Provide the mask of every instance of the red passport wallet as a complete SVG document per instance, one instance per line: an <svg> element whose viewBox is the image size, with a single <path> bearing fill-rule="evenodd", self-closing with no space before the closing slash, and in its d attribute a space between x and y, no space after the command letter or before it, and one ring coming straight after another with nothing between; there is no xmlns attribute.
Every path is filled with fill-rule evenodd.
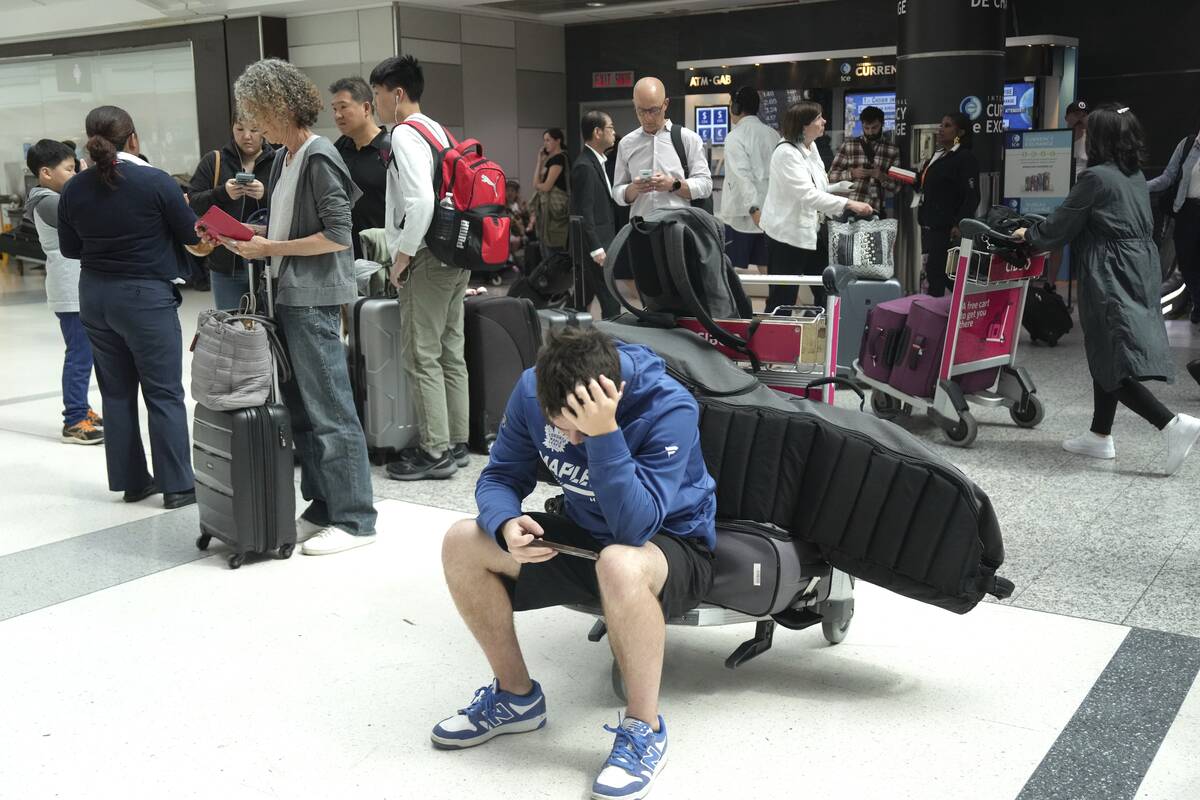
<svg viewBox="0 0 1200 800"><path fill-rule="evenodd" d="M238 241L249 241L254 235L252 229L240 222L216 206L212 206L198 221L198 226L211 234L224 237Z"/></svg>

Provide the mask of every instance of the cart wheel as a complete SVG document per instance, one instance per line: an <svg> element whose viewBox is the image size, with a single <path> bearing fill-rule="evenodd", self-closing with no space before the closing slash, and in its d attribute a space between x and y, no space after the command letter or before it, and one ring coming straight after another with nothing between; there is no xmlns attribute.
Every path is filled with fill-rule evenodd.
<svg viewBox="0 0 1200 800"><path fill-rule="evenodd" d="M1030 394L1025 403L1018 403L1010 406L1009 411L1011 417L1015 424L1023 428L1034 428L1043 421L1045 413L1044 405L1036 395Z"/></svg>
<svg viewBox="0 0 1200 800"><path fill-rule="evenodd" d="M879 390L874 390L871 394L871 407L876 416L882 419L889 420L893 419L901 414L901 405L897 400L886 393Z"/></svg>
<svg viewBox="0 0 1200 800"><path fill-rule="evenodd" d="M230 569L237 569L241 567L245 560L245 555L240 553L229 556L228 562Z"/></svg>
<svg viewBox="0 0 1200 800"><path fill-rule="evenodd" d="M196 546L199 550L204 551L208 549L212 538L207 534L201 534L196 540Z"/></svg>
<svg viewBox="0 0 1200 800"><path fill-rule="evenodd" d="M614 656L612 663L611 672L611 680L614 693L619 700L623 702L627 701L625 686L620 670L619 664Z"/></svg>
<svg viewBox="0 0 1200 800"><path fill-rule="evenodd" d="M295 546L293 542L279 547L278 552L278 557L282 559L289 559L293 554Z"/></svg>
<svg viewBox="0 0 1200 800"><path fill-rule="evenodd" d="M978 432L978 423L969 411L962 411L958 423L944 429L945 434L951 444L960 447L970 447L975 440Z"/></svg>
<svg viewBox="0 0 1200 800"><path fill-rule="evenodd" d="M850 618L843 621L826 619L822 621L822 630L824 637L831 645L836 645L844 641L851 623Z"/></svg>

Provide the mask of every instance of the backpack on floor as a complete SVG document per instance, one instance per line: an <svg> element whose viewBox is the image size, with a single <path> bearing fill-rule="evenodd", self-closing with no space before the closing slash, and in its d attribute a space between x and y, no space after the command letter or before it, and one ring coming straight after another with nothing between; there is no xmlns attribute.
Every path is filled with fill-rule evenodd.
<svg viewBox="0 0 1200 800"><path fill-rule="evenodd" d="M431 147L434 157L434 215L424 239L432 254L445 264L472 271L494 272L505 269L508 263L510 218L505 199L505 174L499 165L484 157L482 144L473 138L457 142L448 130L444 132L451 146L445 148L428 128L417 121L410 120L403 123L417 131Z"/></svg>

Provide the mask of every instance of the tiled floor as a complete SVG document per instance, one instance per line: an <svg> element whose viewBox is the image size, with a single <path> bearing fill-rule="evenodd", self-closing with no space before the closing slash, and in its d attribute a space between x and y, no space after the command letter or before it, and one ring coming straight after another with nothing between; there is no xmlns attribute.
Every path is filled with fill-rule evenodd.
<svg viewBox="0 0 1200 800"><path fill-rule="evenodd" d="M39 274L0 273L0 655L0 797L582 797L611 740L599 727L616 719L607 647L586 642L587 619L563 609L526 614L518 623L534 671L547 685L553 722L541 733L454 755L430 751L426 738L432 722L466 703L486 669L446 596L437 555L440 533L453 518L474 513L473 489L483 458L445 482L402 484L373 469L381 517L379 543L338 557L252 563L233 574L218 556L194 550L195 509L164 513L154 499L129 506L104 487L103 450L58 443L60 334L41 298ZM1173 800L1200 796L1198 694L1168 683L1138 700L1146 710L1183 708L1137 756L1079 757L1081 776L1068 776L1055 759L1126 720L1084 714L1115 666L1145 658L1147 675L1191 674L1129 627L1183 635L1170 640L1189 654L1200 640L1200 452L1171 480L1152 475L1162 447L1151 428L1124 411L1118 413L1116 462L1086 462L1061 451L1061 439L1088 426L1092 405L1078 330L1055 349L1024 347L1022 356L1048 409L1036 430L1018 430L1003 410L976 409L982 430L972 450L956 449L924 419L901 420L989 492L1002 525L1015 597L959 617L859 584L856 618L846 643L830 648L816 631L780 631L774 650L733 673L719 662L749 633L748 626L670 631L662 704L672 731L672 762L654 796L695 798L803 792L851 798L1133 798ZM1153 389L1171 408L1200 415L1200 388L1181 371L1178 383ZM1170 324L1179 366L1200 354L1200 337L1184 323ZM186 291L181 316L187 338L208 296ZM553 491L542 486L526 506L535 509ZM1088 783L1123 769L1123 783Z"/></svg>

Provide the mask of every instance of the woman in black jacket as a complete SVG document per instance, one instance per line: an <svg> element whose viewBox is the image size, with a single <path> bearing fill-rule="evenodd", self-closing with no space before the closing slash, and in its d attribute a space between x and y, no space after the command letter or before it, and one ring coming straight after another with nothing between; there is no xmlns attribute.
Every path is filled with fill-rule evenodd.
<svg viewBox="0 0 1200 800"><path fill-rule="evenodd" d="M980 201L978 160L971 151L972 134L970 121L962 113L952 113L943 118L938 136L939 147L920 172L918 186L921 192L921 202L918 217L927 254L926 273L930 294L935 297L943 296L947 287L945 267L948 249L959 240L958 224L963 218L975 217Z"/></svg>
<svg viewBox="0 0 1200 800"><path fill-rule="evenodd" d="M187 417L182 380L183 349L178 308L182 299L177 287L187 270L181 244L197 255L206 255L211 248L200 244L194 228L196 219L173 177L139 159L140 147L133 121L125 109L101 105L86 116L87 150L93 166L68 182L59 202L59 235L62 255L80 260L80 316L91 343L105 421L105 445L109 490L124 492L125 502L136 502L161 491L165 508L175 508L195 502ZM140 433L138 403L139 387L147 412L154 474L148 471Z"/></svg>
<svg viewBox="0 0 1200 800"><path fill-rule="evenodd" d="M255 211L267 208L266 184L271 170L273 149L258 129L239 118L233 125L231 141L219 151L211 151L204 156L191 179L188 191L191 206L197 215L202 215L215 205L239 221L246 222ZM224 248L216 248L208 258L215 308L225 310L238 308L242 297L248 290L248 277L244 259ZM254 175L254 180L242 183L235 180L238 173Z"/></svg>

